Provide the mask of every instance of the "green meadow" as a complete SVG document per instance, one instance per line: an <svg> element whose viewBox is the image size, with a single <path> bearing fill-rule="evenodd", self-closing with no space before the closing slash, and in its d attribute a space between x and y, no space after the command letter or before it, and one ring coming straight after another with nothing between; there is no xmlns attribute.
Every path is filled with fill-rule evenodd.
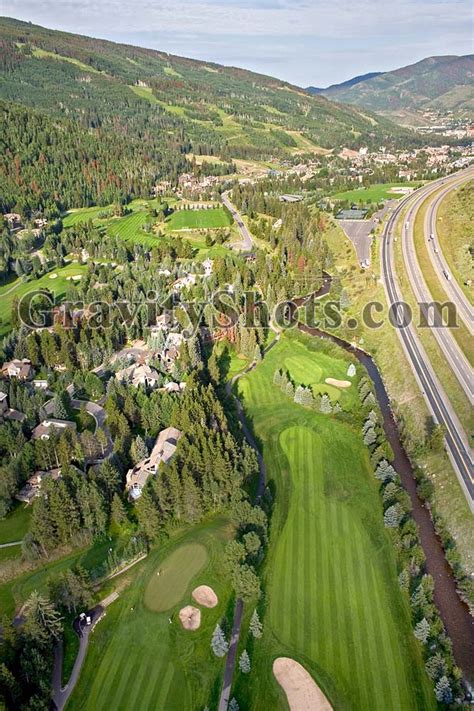
<svg viewBox="0 0 474 711"><path fill-rule="evenodd" d="M375 184L367 188L358 188L338 193L331 196L331 199L339 201L348 201L356 203L377 203L384 200L393 199L399 199L403 197L403 193L392 192L393 188L419 187L421 183L417 182L407 182L403 183L395 183Z"/></svg>
<svg viewBox="0 0 474 711"><path fill-rule="evenodd" d="M261 608L264 631L262 640L246 641L244 628L241 648L246 644L251 651L252 671L248 676L239 675L234 692L242 708L258 711L266 707L278 711L287 709L286 698L272 675L272 661L279 656L290 656L304 665L337 711L396 711L436 708L424 669L420 651L411 629L408 606L399 589L393 548L382 519L382 509L367 450L362 443L359 428L329 415L324 415L295 404L272 382L275 370L286 365L296 379L306 383L318 382L329 372L337 377L349 362L337 348L297 335L283 337L258 367L238 381L238 392L262 449L274 502L270 542L264 569L265 604ZM357 417L357 398L341 392L341 403L344 409Z"/></svg>
<svg viewBox="0 0 474 711"><path fill-rule="evenodd" d="M139 709L143 711L201 709L208 705L215 709L220 689L222 672L225 660L216 658L211 651L210 642L215 625L233 608L229 599L229 585L222 567L224 545L234 532L226 519L217 519L197 526L173 537L150 552L147 558L130 571L133 577L132 585L121 591L119 599L108 608L106 617L100 621L91 638L85 663L78 683L67 706L68 711L99 711ZM190 593L200 584L211 585L220 600L218 606L212 609L201 608L201 627L194 632L183 630L177 613L184 605L195 604Z"/></svg>

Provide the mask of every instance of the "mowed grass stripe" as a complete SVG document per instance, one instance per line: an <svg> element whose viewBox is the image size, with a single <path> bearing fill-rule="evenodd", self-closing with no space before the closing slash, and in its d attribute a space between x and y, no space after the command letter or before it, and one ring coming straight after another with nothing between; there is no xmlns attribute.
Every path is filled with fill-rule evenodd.
<svg viewBox="0 0 474 711"><path fill-rule="evenodd" d="M358 566L359 580L363 598L372 602L370 607L361 608L360 622L364 635L364 641L370 663L366 665L368 686L387 709L393 708L393 699L391 694L385 695L385 680L378 672L378 665L380 661L379 648L381 644L380 631L376 629L374 622L375 612L379 604L378 593L378 588L371 586L371 577L372 563L370 559L364 559L364 565ZM360 551L364 550L364 542L365 532L360 526L356 525L354 535Z"/></svg>
<svg viewBox="0 0 474 711"><path fill-rule="evenodd" d="M127 705L128 709L139 709L143 686L146 678L150 678L154 676L156 668L156 660L149 658L147 662L141 659L140 664L140 669L136 677L135 682L129 693L127 700Z"/></svg>
<svg viewBox="0 0 474 711"><path fill-rule="evenodd" d="M87 701L87 708L100 710L114 687L119 681L123 673L122 665L129 653L129 650L116 644L113 638L108 646L107 653L107 657L110 655L114 662L113 666L106 663L104 655L98 668Z"/></svg>
<svg viewBox="0 0 474 711"><path fill-rule="evenodd" d="M107 704L107 708L112 708L117 710L122 709L124 710L130 708L128 702L128 697L130 689L134 687L137 681L137 675L142 665L140 659L136 658L134 664L130 664L121 676L118 684L112 688L108 695L104 699Z"/></svg>
<svg viewBox="0 0 474 711"><path fill-rule="evenodd" d="M163 709L180 708L181 700L176 699L175 694L170 698L169 703L164 703L167 701L172 680L175 674L175 668L173 664L169 662L164 667L164 673L154 678L155 683L150 685L152 691L147 705L143 704L142 708L145 710L155 711L157 709ZM184 680L180 678L180 686L176 688L183 689L182 684ZM175 706L178 701L179 705Z"/></svg>

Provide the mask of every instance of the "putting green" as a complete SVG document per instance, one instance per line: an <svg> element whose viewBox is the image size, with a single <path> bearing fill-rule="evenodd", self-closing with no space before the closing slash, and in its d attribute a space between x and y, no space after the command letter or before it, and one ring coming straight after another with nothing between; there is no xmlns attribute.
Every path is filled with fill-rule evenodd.
<svg viewBox="0 0 474 711"><path fill-rule="evenodd" d="M208 552L202 544L187 544L180 547L169 556L152 575L146 587L144 594L144 605L153 612L163 612L172 608L180 602L192 580L202 569L208 561Z"/></svg>
<svg viewBox="0 0 474 711"><path fill-rule="evenodd" d="M316 359L309 356L297 354L299 355L292 356L285 358L284 362L285 368L289 371L290 376L296 383L306 385L306 386L321 382L323 374L323 370L315 361Z"/></svg>

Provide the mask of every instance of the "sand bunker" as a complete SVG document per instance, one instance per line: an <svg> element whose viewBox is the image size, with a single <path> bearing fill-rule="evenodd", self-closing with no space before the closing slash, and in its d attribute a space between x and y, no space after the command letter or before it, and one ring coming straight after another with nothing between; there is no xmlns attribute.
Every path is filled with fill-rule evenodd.
<svg viewBox="0 0 474 711"><path fill-rule="evenodd" d="M309 674L302 665L290 658L280 657L275 660L273 664L273 672L276 679L286 694L289 706L291 711L332 711L332 706Z"/></svg>
<svg viewBox="0 0 474 711"><path fill-rule="evenodd" d="M325 378L325 383L329 385L332 385L339 388L347 388L351 386L351 382L346 380L340 380L332 378Z"/></svg>
<svg viewBox="0 0 474 711"><path fill-rule="evenodd" d="M58 273L52 273L54 274L50 274L49 277L51 279L56 279L58 275L56 274Z"/></svg>
<svg viewBox="0 0 474 711"><path fill-rule="evenodd" d="M193 599L199 604L207 608L214 608L218 603L218 598L214 591L211 587L205 585L201 585L193 590L192 595Z"/></svg>
<svg viewBox="0 0 474 711"><path fill-rule="evenodd" d="M201 614L200 610L192 606L186 606L180 610L179 614L179 618L184 629L189 630L195 630L199 628L201 623Z"/></svg>

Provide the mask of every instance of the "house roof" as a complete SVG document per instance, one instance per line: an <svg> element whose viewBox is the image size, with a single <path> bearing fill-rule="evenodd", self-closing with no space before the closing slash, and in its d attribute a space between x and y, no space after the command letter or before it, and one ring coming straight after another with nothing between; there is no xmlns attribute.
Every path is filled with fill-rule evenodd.
<svg viewBox="0 0 474 711"><path fill-rule="evenodd" d="M149 477L157 471L158 467L161 462L167 463L171 458L175 452L177 443L182 434L177 428L170 427L161 431L158 436L152 451L148 457L140 462L132 469L127 474L127 482L126 487L132 498L138 498Z"/></svg>
<svg viewBox="0 0 474 711"><path fill-rule="evenodd" d="M61 431L67 429L76 429L76 425L74 422L52 418L50 418L45 420L34 428L32 432L32 439L49 438L54 431Z"/></svg>

